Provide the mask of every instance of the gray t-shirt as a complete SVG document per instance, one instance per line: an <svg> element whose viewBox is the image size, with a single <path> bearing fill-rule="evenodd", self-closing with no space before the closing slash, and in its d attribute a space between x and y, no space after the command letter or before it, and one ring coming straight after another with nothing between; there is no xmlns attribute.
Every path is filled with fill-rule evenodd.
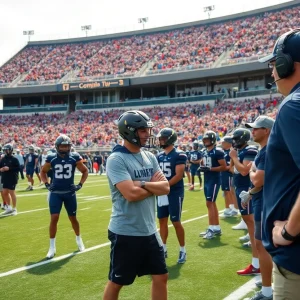
<svg viewBox="0 0 300 300"><path fill-rule="evenodd" d="M153 153L142 151L136 154L128 153L125 150L111 153L107 161L107 167L106 169L112 197L112 212L109 226L109 230L117 234L135 236L148 236L157 232L155 212L156 200L154 195L140 201L130 202L126 200L116 187L117 183L127 180L138 181L150 181L153 175L160 169L157 161Z"/></svg>

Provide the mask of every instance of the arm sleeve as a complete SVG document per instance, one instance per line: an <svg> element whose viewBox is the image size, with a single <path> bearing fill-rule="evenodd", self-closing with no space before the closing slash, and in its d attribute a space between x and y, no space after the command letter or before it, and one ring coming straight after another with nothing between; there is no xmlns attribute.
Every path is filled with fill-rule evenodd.
<svg viewBox="0 0 300 300"><path fill-rule="evenodd" d="M187 157L185 153L179 153L177 157L176 164L177 165L184 164L185 166L187 159Z"/></svg>
<svg viewBox="0 0 300 300"><path fill-rule="evenodd" d="M106 172L108 177L111 181L113 185L115 185L120 182L128 180L132 180L132 179L125 165L123 160L119 157L114 155L115 156L110 156L107 160Z"/></svg>
<svg viewBox="0 0 300 300"><path fill-rule="evenodd" d="M225 155L224 156L224 151L218 149L217 151L216 149L216 153L215 151L217 161L224 159Z"/></svg>
<svg viewBox="0 0 300 300"><path fill-rule="evenodd" d="M253 148L249 149L248 149L246 153L245 152L244 160L249 161L254 161L257 154L257 150L255 149L251 149Z"/></svg>

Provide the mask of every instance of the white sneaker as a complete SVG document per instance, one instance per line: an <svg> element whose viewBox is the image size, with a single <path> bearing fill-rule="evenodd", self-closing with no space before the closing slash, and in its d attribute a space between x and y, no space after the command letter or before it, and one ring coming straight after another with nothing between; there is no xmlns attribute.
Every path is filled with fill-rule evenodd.
<svg viewBox="0 0 300 300"><path fill-rule="evenodd" d="M48 252L46 258L50 259L54 257L56 253L56 249L51 247L50 247Z"/></svg>
<svg viewBox="0 0 300 300"><path fill-rule="evenodd" d="M79 251L81 252L85 250L85 246L84 245L81 237L77 238L76 236L76 241Z"/></svg>
<svg viewBox="0 0 300 300"><path fill-rule="evenodd" d="M237 230L247 230L247 226L245 222L242 220L240 220L242 221L238 224L232 227L232 229Z"/></svg>
<svg viewBox="0 0 300 300"><path fill-rule="evenodd" d="M242 242L246 242L250 241L249 233L246 234L246 235L239 238L240 241Z"/></svg>
<svg viewBox="0 0 300 300"><path fill-rule="evenodd" d="M4 215L11 215L13 211L13 210L8 208L1 214Z"/></svg>
<svg viewBox="0 0 300 300"><path fill-rule="evenodd" d="M15 209L12 209L12 211L11 215L13 216L17 215L17 209L13 208Z"/></svg>

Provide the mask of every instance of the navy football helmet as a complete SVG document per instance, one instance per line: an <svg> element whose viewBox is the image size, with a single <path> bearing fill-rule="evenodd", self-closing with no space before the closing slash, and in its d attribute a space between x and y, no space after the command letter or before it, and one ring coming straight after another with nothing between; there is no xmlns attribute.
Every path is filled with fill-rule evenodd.
<svg viewBox="0 0 300 300"><path fill-rule="evenodd" d="M217 140L216 133L213 131L208 131L203 135L202 142L203 140L203 144L206 148L216 144L216 138ZM204 142L206 141L204 140L209 140L209 144Z"/></svg>
<svg viewBox="0 0 300 300"><path fill-rule="evenodd" d="M119 118L117 122L118 124L118 130L120 135L123 139L128 141L130 143L136 145L140 147L149 147L147 148L153 147L154 143L154 136L150 133L149 141L147 145L142 145L139 137L137 131L139 129L146 128L150 128L150 130L154 126L150 118L144 113L141 111L136 110L132 111L128 111L122 114Z"/></svg>
<svg viewBox="0 0 300 300"><path fill-rule="evenodd" d="M177 140L177 134L173 129L169 128L164 128L157 134L157 138L159 139L159 146L164 149L171 145L174 145ZM162 143L163 141L163 145Z"/></svg>
<svg viewBox="0 0 300 300"><path fill-rule="evenodd" d="M240 149L247 144L248 141L250 140L251 134L249 130L245 128L238 128L233 132L232 139L232 144L234 148Z"/></svg>
<svg viewBox="0 0 300 300"><path fill-rule="evenodd" d="M69 154L71 150L72 143L69 137L65 135L61 135L56 139L55 144L55 146L57 153L64 155L65 154ZM60 144L61 145L67 145L69 146L67 151L63 151L59 149Z"/></svg>

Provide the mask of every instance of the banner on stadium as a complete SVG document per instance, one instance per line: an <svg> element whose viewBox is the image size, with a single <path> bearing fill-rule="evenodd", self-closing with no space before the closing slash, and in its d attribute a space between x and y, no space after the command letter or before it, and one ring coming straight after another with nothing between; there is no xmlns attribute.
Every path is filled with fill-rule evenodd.
<svg viewBox="0 0 300 300"><path fill-rule="evenodd" d="M109 88L118 87L129 86L129 79L114 79L110 80L106 80L89 82L68 83L61 84L57 85L57 91L61 92L62 91L68 91L83 90L98 89Z"/></svg>

